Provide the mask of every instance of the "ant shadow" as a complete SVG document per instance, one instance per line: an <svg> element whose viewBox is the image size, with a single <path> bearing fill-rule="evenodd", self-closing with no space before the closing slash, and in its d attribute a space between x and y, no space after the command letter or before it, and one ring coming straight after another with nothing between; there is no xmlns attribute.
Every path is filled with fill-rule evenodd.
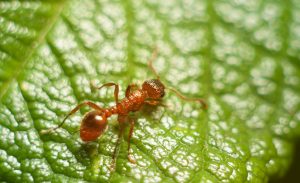
<svg viewBox="0 0 300 183"><path fill-rule="evenodd" d="M169 106L163 105L158 105L152 106L154 105L144 104L141 109L138 113L138 115L144 116L147 119L156 123L159 123L160 120L163 115L164 114L165 114L168 109L169 111ZM138 124L137 125L138 127Z"/></svg>
<svg viewBox="0 0 300 183"><path fill-rule="evenodd" d="M87 167L89 167L92 163L93 156L94 157L98 155L96 154L99 154L98 150L99 146L98 140L96 141L92 141L87 143L83 142L80 142L80 144L78 148L76 148L75 153L74 153L77 160L79 162Z"/></svg>
<svg viewBox="0 0 300 183"><path fill-rule="evenodd" d="M146 104L144 105L143 105L139 113L142 115L144 115L148 117L154 116L152 115L158 110L159 106L153 106Z"/></svg>

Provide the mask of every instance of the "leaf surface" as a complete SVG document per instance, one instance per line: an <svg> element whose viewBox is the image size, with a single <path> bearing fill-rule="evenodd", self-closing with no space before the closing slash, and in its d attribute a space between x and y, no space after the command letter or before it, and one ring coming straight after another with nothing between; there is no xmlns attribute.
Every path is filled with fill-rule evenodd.
<svg viewBox="0 0 300 183"><path fill-rule="evenodd" d="M265 182L274 176L283 175L288 168L295 138L299 137L300 130L299 121L300 82L299 61L300 39L299 35L300 5L298 1L192 1L92 1L76 0L66 1L0 1L0 166L0 180L7 182L39 182L43 181L64 182L129 182L208 182ZM69 119L64 126L52 134L42 135L39 131L58 125L69 111L84 100L94 101L101 106L108 107L114 104L113 89L109 88L98 91L91 90L90 82L100 85L112 81L121 85L120 98L124 97L126 86L131 83L141 84L145 80L153 77L146 65L155 44L159 49L159 55L154 64L166 85L174 87L191 97L203 97L208 101L209 107L207 111L201 110L199 104L183 102L170 93L164 98L169 108L146 109L136 114L138 118L131 143L133 155L138 164L131 164L127 159L127 130L120 148L115 172L108 171L118 132L117 118L113 117L109 121L109 128L103 136L93 143L82 143L77 132L81 118L90 109L84 108Z"/></svg>

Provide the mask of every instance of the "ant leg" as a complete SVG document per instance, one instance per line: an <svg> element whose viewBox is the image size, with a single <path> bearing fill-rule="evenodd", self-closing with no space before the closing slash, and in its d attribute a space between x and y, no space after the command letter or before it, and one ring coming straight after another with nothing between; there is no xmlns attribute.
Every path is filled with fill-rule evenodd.
<svg viewBox="0 0 300 183"><path fill-rule="evenodd" d="M158 48L156 47L154 47L154 49L152 53L151 57L148 61L148 66L153 73L157 78L159 81L159 77L160 78L158 74L154 68L152 64L155 59L157 58L158 52Z"/></svg>
<svg viewBox="0 0 300 183"><path fill-rule="evenodd" d="M133 134L134 127L135 123L135 119L134 118L130 118L130 129L128 137L128 150L127 148L128 155L128 159L131 163L135 164L136 162L137 161L133 158L132 157L130 151L130 141Z"/></svg>
<svg viewBox="0 0 300 183"><path fill-rule="evenodd" d="M187 101L193 101L200 102L202 106L203 109L207 109L208 107L208 106L204 99L200 98L189 98L185 96L178 91L176 89L167 87L166 89L168 89L173 92L180 98Z"/></svg>
<svg viewBox="0 0 300 183"><path fill-rule="evenodd" d="M72 109L59 125L55 127L47 129L48 130L41 130L41 134L45 134L50 133L61 127L69 116L70 116L76 112L82 107L85 105L87 105L92 108L98 111L102 111L103 109L96 104L92 102L88 101L84 101L86 102L83 102L79 104L73 109Z"/></svg>
<svg viewBox="0 0 300 183"><path fill-rule="evenodd" d="M99 87L97 87L92 84L92 88L93 87L97 89L100 89L104 87L114 86L115 87L114 90L114 94L116 105L118 104L118 100L119 86L118 84L110 82L111 83L106 83Z"/></svg>
<svg viewBox="0 0 300 183"><path fill-rule="evenodd" d="M130 92L131 94L131 89L133 88L137 88L137 84L130 84L129 86L128 84L125 94L126 97L129 97Z"/></svg>
<svg viewBox="0 0 300 183"><path fill-rule="evenodd" d="M169 106L165 104L160 101L152 100L147 101L143 102L145 103L152 106L158 106L169 107Z"/></svg>
<svg viewBox="0 0 300 183"><path fill-rule="evenodd" d="M160 101L152 100L147 101L143 102L149 105L156 106L160 104Z"/></svg>
<svg viewBox="0 0 300 183"><path fill-rule="evenodd" d="M123 134L125 126L126 125L124 125L127 120L128 116L126 115L119 115L118 118L118 120L120 127L118 135L118 137L114 150L112 158L112 161L110 169L111 171L115 170L116 159L117 157L118 151L120 144Z"/></svg>

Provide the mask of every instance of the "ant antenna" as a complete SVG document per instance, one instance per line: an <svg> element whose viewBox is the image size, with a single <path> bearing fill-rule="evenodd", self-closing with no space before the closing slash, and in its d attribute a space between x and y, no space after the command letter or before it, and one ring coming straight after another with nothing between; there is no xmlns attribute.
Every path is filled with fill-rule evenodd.
<svg viewBox="0 0 300 183"><path fill-rule="evenodd" d="M153 66L152 64L155 59L157 58L158 52L158 48L155 46L150 59L148 61L148 65L150 69L157 78L159 81L160 78Z"/></svg>
<svg viewBox="0 0 300 183"><path fill-rule="evenodd" d="M201 103L203 109L207 109L208 107L207 103L205 102L206 101L200 98L189 98L180 93L179 91L173 88L167 87L165 88L173 92L180 98L186 101L190 101L194 102L195 101Z"/></svg>
<svg viewBox="0 0 300 183"><path fill-rule="evenodd" d="M189 98L180 93L179 91L173 88L167 87L165 88L168 89L173 92L180 98L186 101L199 102L202 106L203 109L207 109L208 107L208 106L204 99L198 98ZM148 65L150 69L157 78L159 81L160 79L160 78L158 74L154 68L152 64L155 59L156 59L158 54L158 50L157 46L155 46L151 57L148 61Z"/></svg>

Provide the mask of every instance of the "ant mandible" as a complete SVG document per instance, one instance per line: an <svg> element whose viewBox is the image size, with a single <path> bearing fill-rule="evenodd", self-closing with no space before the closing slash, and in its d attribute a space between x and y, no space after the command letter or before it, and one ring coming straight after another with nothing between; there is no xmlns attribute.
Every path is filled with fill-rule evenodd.
<svg viewBox="0 0 300 183"><path fill-rule="evenodd" d="M116 158L117 148L120 143L124 128L124 124L129 121L130 125L130 129L128 137L128 146L127 151L128 155L128 159L132 164L137 162L131 157L130 150L130 140L132 136L134 128L135 120L129 117L129 112L134 112L139 111L144 104L148 104L154 106L161 105L161 100L165 94L165 88L173 92L180 98L187 101L193 101L200 102L203 108L207 110L207 104L203 99L199 98L190 98L186 97L176 90L172 88L166 87L161 81L159 76L151 63L156 59L158 52L156 47L153 52L151 57L148 62L148 65L150 69L156 77L156 79L145 80L141 87L139 87L135 84L130 84L127 88L125 94L126 97L119 102L118 96L119 92L119 85L111 82L95 88L100 89L104 87L114 86L114 90L115 106L107 108L103 108L94 103L90 101L85 101L81 103L71 110L61 123L56 127L41 131L42 134L50 133L61 127L65 122L67 118L76 112L82 107L86 105L90 107L95 110L86 113L83 118L81 122L80 129L80 137L82 141L87 142L96 140L100 136L101 136L107 127L107 119L114 114L118 115L117 119L120 126L118 135L118 139L113 153L112 160L112 169L114 169Z"/></svg>

